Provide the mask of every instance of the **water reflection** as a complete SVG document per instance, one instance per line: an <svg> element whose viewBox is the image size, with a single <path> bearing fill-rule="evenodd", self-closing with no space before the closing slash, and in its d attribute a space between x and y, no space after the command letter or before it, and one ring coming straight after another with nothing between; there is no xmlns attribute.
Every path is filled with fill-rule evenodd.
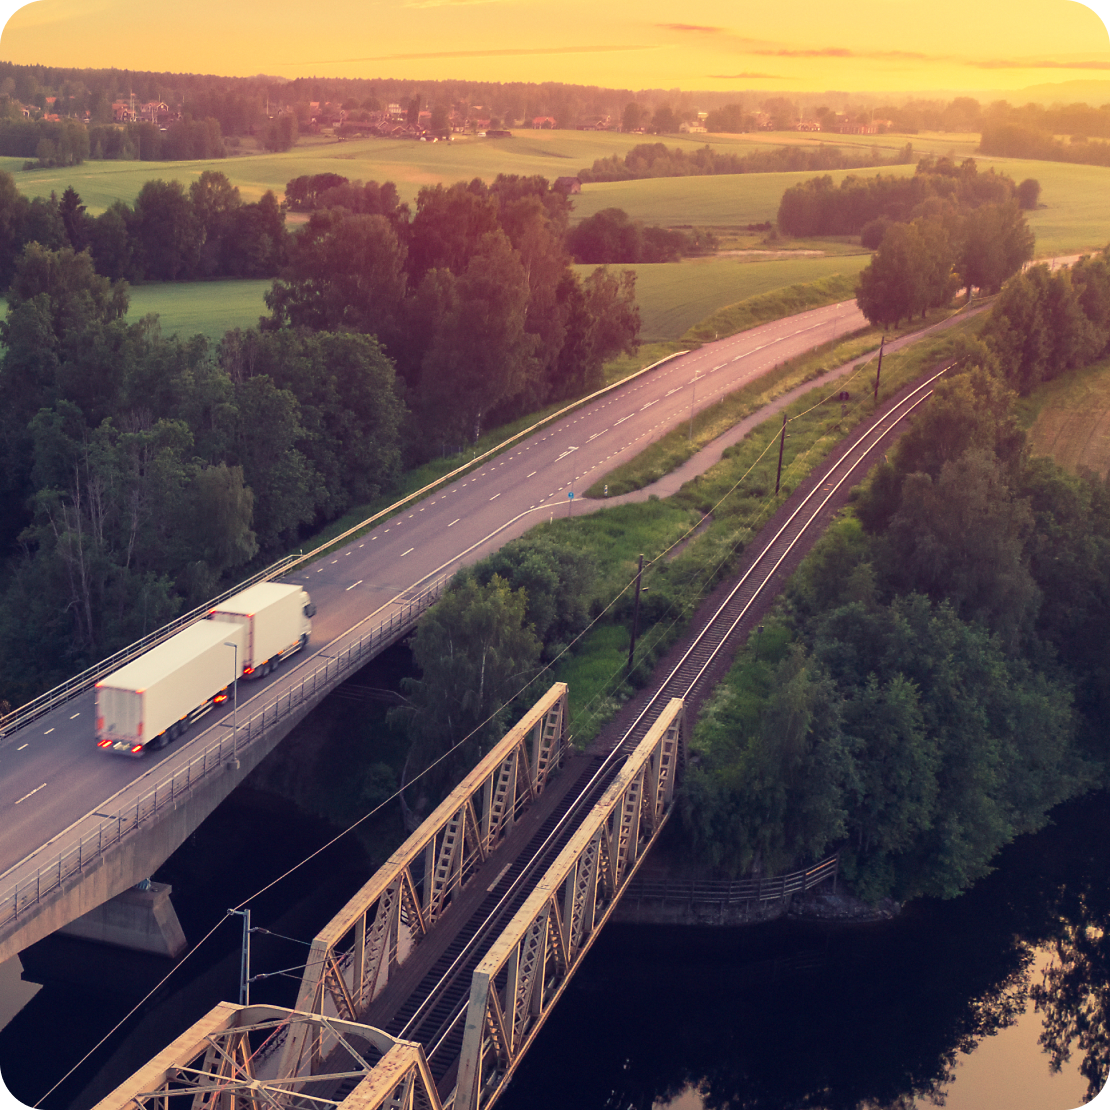
<svg viewBox="0 0 1110 1110"><path fill-rule="evenodd" d="M700 1105L755 1110L897 1108L957 1095L965 1053L1019 1019L1032 998L1044 1026L1039 1064L1042 1075L1072 1054L1095 1094L1107 1079L1110 988L1110 865L1103 849L1110 831L1110 800L1101 795L1071 804L1056 813L1057 825L1014 845L1000 858L998 871L965 897L950 902L922 901L895 921L869 927L831 928L791 922L720 934L705 930L607 928L519 1071L501 1105L506 1110L566 1107L651 1110L701 1091ZM1044 974L1033 965L1038 947L1052 954Z"/></svg>

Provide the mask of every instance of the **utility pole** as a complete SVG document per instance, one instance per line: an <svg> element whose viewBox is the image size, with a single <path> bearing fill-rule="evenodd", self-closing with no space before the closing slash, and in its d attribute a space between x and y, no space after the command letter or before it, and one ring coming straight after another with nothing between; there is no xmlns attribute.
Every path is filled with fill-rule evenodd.
<svg viewBox="0 0 1110 1110"><path fill-rule="evenodd" d="M232 647L233 651L233 681L232 685L233 695L233 758L237 753L237 684L239 673L237 659L238 645L233 642L224 642L224 646Z"/></svg>
<svg viewBox="0 0 1110 1110"><path fill-rule="evenodd" d="M778 495L780 489L782 466L783 460L784 444L786 433L787 417L784 411L780 439L780 444L778 458L778 466L776 478L776 483L775 494Z"/></svg>
<svg viewBox="0 0 1110 1110"><path fill-rule="evenodd" d="M634 604L633 624L627 665L629 674L632 670L634 654L638 632L638 625L642 574L644 557L642 552L639 556L638 570L636 578L636 588Z"/></svg>
<svg viewBox="0 0 1110 1110"><path fill-rule="evenodd" d="M249 1006L250 965L250 912L249 908L241 910L230 909L228 913L240 915L243 920L243 926L240 975L239 1004L243 1006Z"/></svg>
<svg viewBox="0 0 1110 1110"><path fill-rule="evenodd" d="M692 433L693 427L694 409L696 401L696 393L697 371L695 373L692 384L693 388L690 413L688 439L692 443Z"/></svg>
<svg viewBox="0 0 1110 1110"><path fill-rule="evenodd" d="M885 343L885 333L881 339L880 349L874 389L874 401L877 405L877 402L880 380L883 350Z"/></svg>

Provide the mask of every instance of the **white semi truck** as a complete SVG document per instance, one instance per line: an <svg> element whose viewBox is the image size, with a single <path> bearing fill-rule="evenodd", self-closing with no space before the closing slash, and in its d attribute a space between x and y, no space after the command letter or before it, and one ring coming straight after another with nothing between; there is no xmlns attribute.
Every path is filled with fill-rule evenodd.
<svg viewBox="0 0 1110 1110"><path fill-rule="evenodd" d="M261 677L308 642L315 608L301 587L262 582L232 597L209 612L208 617L188 627L95 684L97 747L134 756L163 747L183 734L195 720L230 697L238 675Z"/></svg>
<svg viewBox="0 0 1110 1110"><path fill-rule="evenodd" d="M208 615L211 620L242 625L247 631L246 647L239 660L242 675L247 678L262 678L281 662L307 644L311 629L310 619L316 612L306 593L301 587L262 581L213 608Z"/></svg>

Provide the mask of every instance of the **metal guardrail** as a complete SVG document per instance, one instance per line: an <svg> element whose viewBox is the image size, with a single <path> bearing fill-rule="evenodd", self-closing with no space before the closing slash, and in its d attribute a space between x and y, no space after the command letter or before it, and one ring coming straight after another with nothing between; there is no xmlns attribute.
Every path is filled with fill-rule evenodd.
<svg viewBox="0 0 1110 1110"><path fill-rule="evenodd" d="M444 575L368 632L329 657L317 656L324 661L303 676L299 685L280 694L240 724L236 734L229 731L207 745L195 757L107 819L101 820L93 831L83 834L33 875L0 892L0 930L92 864L109 848L115 847L208 776L223 769L228 761L249 749L269 730L361 667L381 646L398 638L413 627L426 609L438 599L450 578ZM101 805L113 805L111 798Z"/></svg>
<svg viewBox="0 0 1110 1110"><path fill-rule="evenodd" d="M733 881L703 881L699 880L679 881L653 880L636 876L630 882L623 896L625 900L650 901L677 904L694 904L720 906L732 906L757 901L781 900L794 893L802 893L837 875L839 858L835 854L807 869L763 879L745 879Z"/></svg>
<svg viewBox="0 0 1110 1110"><path fill-rule="evenodd" d="M213 606L256 583L275 577L318 557L371 525L449 481L480 465L514 443L575 409L623 386L663 364L688 352L679 350L614 383L610 384L547 415L511 437L325 542L309 552L286 556L244 581L71 678L0 718L0 740L82 693L103 677L202 616Z"/></svg>
<svg viewBox="0 0 1110 1110"><path fill-rule="evenodd" d="M283 573L301 559L300 555L289 555L229 589L113 654L0 718L0 740L89 689L103 676L112 672L178 631L199 619L215 605L258 582L267 580Z"/></svg>

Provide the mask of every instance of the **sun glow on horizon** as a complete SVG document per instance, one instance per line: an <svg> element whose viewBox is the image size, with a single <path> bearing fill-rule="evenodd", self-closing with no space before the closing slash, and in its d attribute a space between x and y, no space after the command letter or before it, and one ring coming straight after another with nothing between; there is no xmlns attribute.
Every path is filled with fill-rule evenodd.
<svg viewBox="0 0 1110 1110"><path fill-rule="evenodd" d="M209 0L146 10L137 18L130 0L37 0L16 9L3 30L0 56L15 63L247 76L389 78L488 81L560 82L630 89L813 91L1005 90L1073 80L1110 80L1110 35L1098 13L1076 0L1015 0L971 7L958 0L857 0L846 10L812 0L801 0L786 10L767 6L745 10L723 0L699 0L680 9L652 0L601 7L574 0L416 0L335 0L323 18L288 0L231 4Z"/></svg>

